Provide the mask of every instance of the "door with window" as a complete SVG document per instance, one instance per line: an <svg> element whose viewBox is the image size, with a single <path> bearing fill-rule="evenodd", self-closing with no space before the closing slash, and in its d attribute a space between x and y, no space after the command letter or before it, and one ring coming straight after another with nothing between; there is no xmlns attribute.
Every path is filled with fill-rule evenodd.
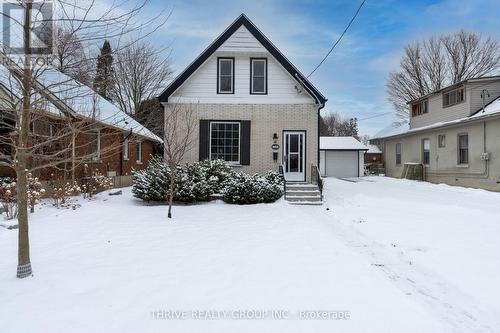
<svg viewBox="0 0 500 333"><path fill-rule="evenodd" d="M285 131L283 135L283 159L285 176L287 181L305 181L305 147L306 135L305 131Z"/></svg>

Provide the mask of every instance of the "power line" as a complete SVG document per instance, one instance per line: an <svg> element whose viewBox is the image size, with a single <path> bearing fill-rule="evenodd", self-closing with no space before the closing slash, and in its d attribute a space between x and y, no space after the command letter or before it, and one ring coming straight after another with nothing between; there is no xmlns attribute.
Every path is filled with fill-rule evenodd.
<svg viewBox="0 0 500 333"><path fill-rule="evenodd" d="M367 120L370 119L383 116L389 114L393 113L393 111L389 111L391 112L386 112L378 114L373 115L368 117L357 119L359 121Z"/></svg>
<svg viewBox="0 0 500 333"><path fill-rule="evenodd" d="M308 78L318 69L333 51L337 45L342 39L352 24L354 20L355 20L366 1L367 0L363 0L352 18L340 36L337 40L332 47L321 61L307 77Z"/></svg>

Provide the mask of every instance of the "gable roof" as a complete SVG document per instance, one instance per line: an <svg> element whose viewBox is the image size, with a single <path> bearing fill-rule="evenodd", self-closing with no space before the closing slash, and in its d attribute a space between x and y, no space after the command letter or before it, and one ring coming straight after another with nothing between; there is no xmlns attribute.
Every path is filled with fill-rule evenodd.
<svg viewBox="0 0 500 333"><path fill-rule="evenodd" d="M182 72L176 77L158 97L161 102L168 102L168 98L207 60L210 56L242 26L246 27L247 29L266 49L281 65L315 100L319 104L324 105L327 100L312 84L272 43L244 14L242 14L218 37Z"/></svg>
<svg viewBox="0 0 500 333"><path fill-rule="evenodd" d="M330 137L326 136L322 136L320 139L320 150L363 150L367 151L369 149L355 138L351 136L337 137L332 136Z"/></svg>

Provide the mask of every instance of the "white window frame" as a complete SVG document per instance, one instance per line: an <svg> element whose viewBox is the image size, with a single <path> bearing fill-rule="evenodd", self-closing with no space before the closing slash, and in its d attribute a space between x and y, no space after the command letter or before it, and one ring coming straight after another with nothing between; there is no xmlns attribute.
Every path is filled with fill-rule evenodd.
<svg viewBox="0 0 500 333"><path fill-rule="evenodd" d="M136 144L136 163L138 164L142 164L142 141L137 141Z"/></svg>
<svg viewBox="0 0 500 333"><path fill-rule="evenodd" d="M267 63L267 58L251 58L250 75L250 94L257 95L266 95L267 93ZM264 73L263 77L264 81L264 90L262 91L254 91L254 63L256 62L263 62L264 64Z"/></svg>
<svg viewBox="0 0 500 333"><path fill-rule="evenodd" d="M235 59L230 57L221 57L217 58L217 93L220 94L234 94L235 86L234 88L235 82ZM221 88L221 67L222 69L221 62L223 61L230 61L231 63L231 90L229 91L222 91Z"/></svg>
<svg viewBox="0 0 500 333"><path fill-rule="evenodd" d="M125 160L129 160L129 140L127 136L124 140L123 147L123 159Z"/></svg>
<svg viewBox="0 0 500 333"><path fill-rule="evenodd" d="M465 102L466 97L465 94L465 88L464 86L457 88L456 88L452 90L442 93L442 102L443 108L451 107L452 106ZM458 100L458 96L460 91L462 91L461 94L462 100ZM448 95L448 102L449 103L445 104L445 96ZM454 98L453 102L452 100L452 95Z"/></svg>
<svg viewBox="0 0 500 333"><path fill-rule="evenodd" d="M439 134L438 137L438 148L445 148L446 146L446 135L444 134Z"/></svg>
<svg viewBox="0 0 500 333"><path fill-rule="evenodd" d="M215 124L237 124L238 126L238 160L236 161L225 161L226 163L231 164L239 165L241 160L241 122L235 121L211 121L209 124L209 159L212 160L212 125Z"/></svg>
<svg viewBox="0 0 500 333"><path fill-rule="evenodd" d="M458 165L468 165L469 163L470 158L469 139L468 133L460 133L458 134L457 135L457 157ZM467 147L465 148L461 148L460 143L460 138L464 136L468 137L467 138ZM463 162L461 158L461 151L462 149L466 149L467 151L467 161Z"/></svg>
<svg viewBox="0 0 500 333"><path fill-rule="evenodd" d="M430 159L431 147L431 143L429 138L423 138L422 141L422 164L426 165L430 165ZM428 161L425 161L425 156L427 152L428 156ZM426 143L428 143L428 149L426 149Z"/></svg>
<svg viewBox="0 0 500 333"><path fill-rule="evenodd" d="M402 165L402 144L400 143L396 143L395 148L395 160L397 166ZM399 164L398 161L398 154L399 156ZM399 154L398 151L398 146L399 148Z"/></svg>

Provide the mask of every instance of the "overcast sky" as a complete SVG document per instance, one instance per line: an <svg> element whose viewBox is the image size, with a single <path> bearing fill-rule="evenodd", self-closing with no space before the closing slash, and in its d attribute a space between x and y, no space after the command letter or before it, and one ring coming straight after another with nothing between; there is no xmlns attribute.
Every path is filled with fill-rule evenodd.
<svg viewBox="0 0 500 333"><path fill-rule="evenodd" d="M386 99L385 80L389 71L397 69L402 50L407 43L433 35L456 31L462 28L500 39L500 0L452 0L438 1L368 0L351 29L328 59L310 79L328 99L325 112L335 111L347 117L358 117L361 134L372 135L393 121L392 113L366 120L362 119L393 111ZM153 0L152 9L173 8L173 12L168 24L155 35L153 42L171 46L171 56L174 68L177 73L188 64L241 13L245 13L284 54L306 75L316 66L345 27L360 3L356 0L337 0L323 1L301 0L294 1L276 0L259 1L255 0L186 0L169 2L165 0Z"/></svg>

